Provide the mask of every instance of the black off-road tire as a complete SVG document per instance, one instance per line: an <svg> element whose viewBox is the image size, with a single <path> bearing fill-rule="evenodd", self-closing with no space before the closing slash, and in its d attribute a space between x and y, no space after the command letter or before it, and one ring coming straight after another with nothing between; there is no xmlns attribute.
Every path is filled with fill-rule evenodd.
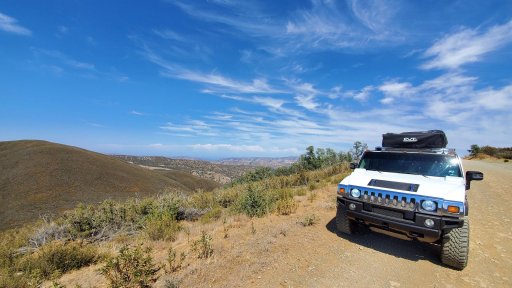
<svg viewBox="0 0 512 288"><path fill-rule="evenodd" d="M442 239L441 260L444 264L452 267L458 270L462 270L466 267L468 262L469 248L469 235L470 231L469 224L469 219L464 217L464 223L462 227L453 229L450 231L444 234Z"/></svg>
<svg viewBox="0 0 512 288"><path fill-rule="evenodd" d="M353 220L352 220L347 217L347 212L346 208L340 205L337 206L336 223L336 227L339 232L350 235L354 234L356 230L357 223Z"/></svg>

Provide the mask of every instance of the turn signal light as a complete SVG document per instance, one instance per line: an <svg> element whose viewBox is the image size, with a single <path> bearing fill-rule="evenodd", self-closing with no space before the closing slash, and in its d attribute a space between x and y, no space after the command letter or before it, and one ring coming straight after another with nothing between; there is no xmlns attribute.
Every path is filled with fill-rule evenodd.
<svg viewBox="0 0 512 288"><path fill-rule="evenodd" d="M455 206L448 206L447 211L451 213L459 213L459 207Z"/></svg>
<svg viewBox="0 0 512 288"><path fill-rule="evenodd" d="M339 191L338 191L340 194L345 193L345 189L343 188L339 188Z"/></svg>

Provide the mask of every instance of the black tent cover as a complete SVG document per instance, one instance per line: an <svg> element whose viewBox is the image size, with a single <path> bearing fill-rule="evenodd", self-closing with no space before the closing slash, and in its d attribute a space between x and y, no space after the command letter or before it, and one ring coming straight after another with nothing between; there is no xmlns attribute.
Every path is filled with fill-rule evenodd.
<svg viewBox="0 0 512 288"><path fill-rule="evenodd" d="M395 148L430 149L439 148L446 148L448 142L446 136L444 132L440 130L431 130L427 131L410 132L396 133L389 133L383 134L382 147Z"/></svg>

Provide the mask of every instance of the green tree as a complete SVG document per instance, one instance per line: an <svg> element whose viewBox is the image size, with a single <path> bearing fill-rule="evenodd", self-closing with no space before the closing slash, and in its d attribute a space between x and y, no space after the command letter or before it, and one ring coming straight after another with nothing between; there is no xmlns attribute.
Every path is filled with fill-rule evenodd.
<svg viewBox="0 0 512 288"><path fill-rule="evenodd" d="M353 160L359 160L363 153L363 152L367 150L368 148L367 144L359 141L355 141L357 142L354 142L353 147L351 150L351 152Z"/></svg>
<svg viewBox="0 0 512 288"><path fill-rule="evenodd" d="M475 156L480 152L480 148L479 145L475 144L472 144L470 148L471 149L467 151L469 152L471 156Z"/></svg>
<svg viewBox="0 0 512 288"><path fill-rule="evenodd" d="M306 148L306 153L302 155L301 156L299 161L302 167L306 170L314 170L320 168L320 162L315 152L314 146L310 146Z"/></svg>

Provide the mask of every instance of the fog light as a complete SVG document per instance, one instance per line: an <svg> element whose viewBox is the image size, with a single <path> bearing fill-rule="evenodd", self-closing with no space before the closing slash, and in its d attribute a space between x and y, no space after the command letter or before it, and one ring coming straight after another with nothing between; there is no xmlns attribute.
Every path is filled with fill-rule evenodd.
<svg viewBox="0 0 512 288"><path fill-rule="evenodd" d="M429 228L432 228L434 225L435 224L433 220L431 219L427 219L424 221L424 225Z"/></svg>
<svg viewBox="0 0 512 288"><path fill-rule="evenodd" d="M355 210L356 209L356 205L352 203L350 204L349 205L349 209L351 210Z"/></svg>

